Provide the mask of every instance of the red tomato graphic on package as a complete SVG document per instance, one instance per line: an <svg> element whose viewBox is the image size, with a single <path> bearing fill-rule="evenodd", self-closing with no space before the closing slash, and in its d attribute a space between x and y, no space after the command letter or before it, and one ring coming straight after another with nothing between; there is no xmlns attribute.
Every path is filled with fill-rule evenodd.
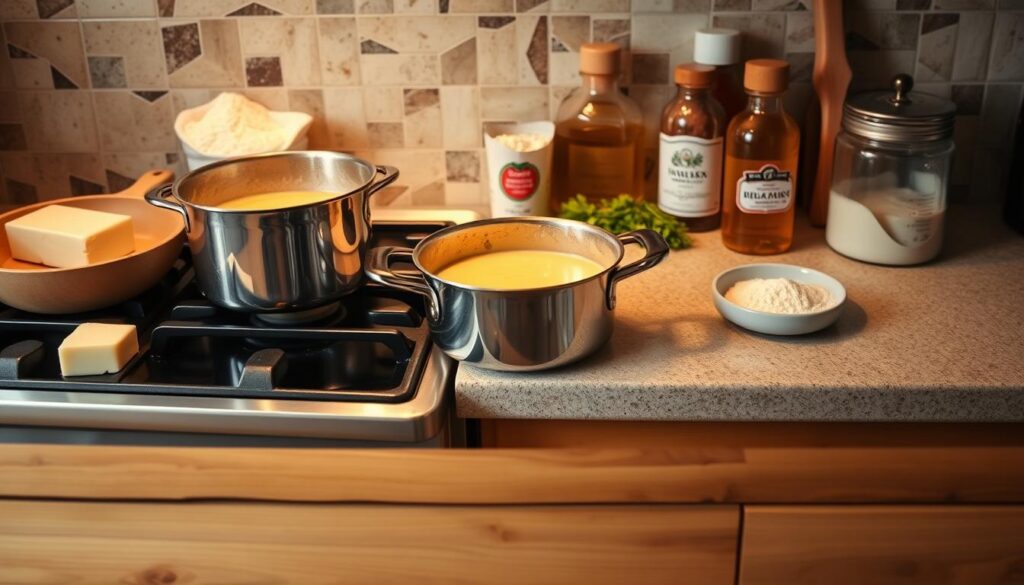
<svg viewBox="0 0 1024 585"><path fill-rule="evenodd" d="M510 199L521 201L529 198L538 190L540 178L539 168L530 163L514 163L505 164L500 172L499 179L502 190Z"/></svg>

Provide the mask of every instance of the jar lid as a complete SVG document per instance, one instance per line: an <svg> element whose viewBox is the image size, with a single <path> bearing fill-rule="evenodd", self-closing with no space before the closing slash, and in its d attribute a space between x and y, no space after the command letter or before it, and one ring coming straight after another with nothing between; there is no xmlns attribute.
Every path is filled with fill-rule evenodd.
<svg viewBox="0 0 1024 585"><path fill-rule="evenodd" d="M619 72L620 46L614 43L583 43L579 49L580 66L579 73L594 75L615 75Z"/></svg>
<svg viewBox="0 0 1024 585"><path fill-rule="evenodd" d="M893 78L892 89L859 93L848 98L844 106L843 126L848 132L873 140L899 142L944 140L952 135L956 108L954 103L948 99L922 92L911 93L913 79L910 75L900 74Z"/></svg>
<svg viewBox="0 0 1024 585"><path fill-rule="evenodd" d="M695 63L679 64L674 71L674 79L676 84L682 86L696 88L706 88L711 86L713 82L715 69L713 66L703 65Z"/></svg>
<svg viewBox="0 0 1024 585"><path fill-rule="evenodd" d="M741 36L738 30L723 28L708 28L695 31L694 61L701 64L719 66L732 65L741 61Z"/></svg>

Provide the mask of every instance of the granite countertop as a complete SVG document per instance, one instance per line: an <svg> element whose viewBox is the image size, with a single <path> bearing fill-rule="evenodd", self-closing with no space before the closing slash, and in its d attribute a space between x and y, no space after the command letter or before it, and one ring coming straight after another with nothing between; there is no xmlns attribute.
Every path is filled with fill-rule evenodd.
<svg viewBox="0 0 1024 585"><path fill-rule="evenodd" d="M798 221L794 248L786 254L763 258L740 255L723 248L718 231L695 235L696 247L672 253L659 267L620 283L615 332L608 345L593 356L569 367L538 373L496 373L460 364L455 385L458 415L465 418L770 421L1024 421L1024 238L1005 227L991 207L954 207L948 212L946 245L941 258L925 266L897 268L864 264L838 255L825 245L823 232ZM765 336L744 330L723 320L713 306L710 291L714 276L728 267L761 261L792 263L822 270L840 280L848 291L848 307L838 323L816 334L790 338Z"/></svg>

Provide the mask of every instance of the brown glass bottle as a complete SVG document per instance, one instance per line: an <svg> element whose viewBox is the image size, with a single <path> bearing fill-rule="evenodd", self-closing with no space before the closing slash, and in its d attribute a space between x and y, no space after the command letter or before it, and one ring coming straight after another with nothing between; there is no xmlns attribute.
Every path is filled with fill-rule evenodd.
<svg viewBox="0 0 1024 585"><path fill-rule="evenodd" d="M719 227L721 216L721 190L724 134L726 123L724 108L709 94L715 72L715 67L693 64L683 64L675 69L675 79L678 89L677 96L666 105L662 113L659 142L659 168L658 205L665 212L682 219L692 232L708 231Z"/></svg>
<svg viewBox="0 0 1024 585"><path fill-rule="evenodd" d="M782 96L788 84L788 62L771 59L759 59L746 62L744 84L749 97L747 108L731 121L725 137L725 166L723 192L722 237L726 247L741 253L764 255L785 252L790 248L793 239L794 205L800 137L798 125L783 111Z"/></svg>
<svg viewBox="0 0 1024 585"><path fill-rule="evenodd" d="M552 183L552 210L556 215L562 203L577 194L600 199L626 193L641 199L644 195L644 161L643 118L639 107L633 100L621 93L618 84L620 46L610 43L585 43L580 50L580 69L582 84L562 102L558 110L554 143Z"/></svg>

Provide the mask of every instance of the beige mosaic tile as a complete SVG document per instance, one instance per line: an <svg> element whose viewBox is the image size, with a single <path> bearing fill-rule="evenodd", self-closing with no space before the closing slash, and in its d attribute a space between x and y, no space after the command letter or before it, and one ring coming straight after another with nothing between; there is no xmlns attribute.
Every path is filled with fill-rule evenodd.
<svg viewBox="0 0 1024 585"><path fill-rule="evenodd" d="M512 16L481 16L479 20L479 28L477 34L479 83L484 84L497 85L517 83L518 78L516 46L516 18Z"/></svg>
<svg viewBox="0 0 1024 585"><path fill-rule="evenodd" d="M549 56L549 81L552 85L559 86L570 86L574 87L579 85L581 80L579 73L579 57L578 53L572 52L556 52L552 51Z"/></svg>
<svg viewBox="0 0 1024 585"><path fill-rule="evenodd" d="M440 59L442 85L475 85L478 79L477 38L471 38L459 45L441 54Z"/></svg>
<svg viewBox="0 0 1024 585"><path fill-rule="evenodd" d="M163 47L159 28L156 21L134 20L99 20L82 22L82 28L87 56L93 57L111 57L123 59L125 87L135 89L166 88L168 83L164 65ZM96 72L92 71L93 87L117 87L117 85L96 84Z"/></svg>
<svg viewBox="0 0 1024 585"><path fill-rule="evenodd" d="M360 59L360 67L362 80L365 85L434 85L440 83L440 68L438 55L428 54L361 54Z"/></svg>
<svg viewBox="0 0 1024 585"><path fill-rule="evenodd" d="M0 5L0 19L4 20L33 19L38 17L37 7L35 0L4 0Z"/></svg>
<svg viewBox="0 0 1024 585"><path fill-rule="evenodd" d="M444 200L446 205L455 207L464 206L475 207L485 204L489 201L485 189L485 183L481 182L475 183L458 183L448 181L445 186Z"/></svg>
<svg viewBox="0 0 1024 585"><path fill-rule="evenodd" d="M89 84L79 26L77 22L46 22L14 21L3 24L6 42L20 51L18 55L25 55L31 58L12 59L12 65L16 86L20 88L68 88L67 80L76 88L88 88ZM41 64L45 62L50 78L48 84L44 75L40 74ZM40 61L27 67L19 67L19 62ZM20 77L21 73L26 73L28 77Z"/></svg>
<svg viewBox="0 0 1024 585"><path fill-rule="evenodd" d="M916 52L909 50L852 50L847 53L848 61L852 69L858 71L858 75L853 76L850 87L851 92L888 87L893 76L913 70L916 59Z"/></svg>
<svg viewBox="0 0 1024 585"><path fill-rule="evenodd" d="M182 88L225 87L241 87L245 83L237 20L204 20L196 22L169 22L161 27L169 83L171 87Z"/></svg>
<svg viewBox="0 0 1024 585"><path fill-rule="evenodd" d="M553 44L556 48L555 52L564 52L568 51L577 52L582 44L590 41L591 33L590 16L566 16L556 15L550 17L552 32Z"/></svg>
<svg viewBox="0 0 1024 585"><path fill-rule="evenodd" d="M439 91L435 89L405 89L404 94L404 146L415 148L438 148L442 146L443 134Z"/></svg>
<svg viewBox="0 0 1024 585"><path fill-rule="evenodd" d="M394 0L357 0L356 8L358 14L366 15L367 14L386 14L394 12Z"/></svg>
<svg viewBox="0 0 1024 585"><path fill-rule="evenodd" d="M319 48L321 71L321 77L323 85L356 85L360 83L359 60L359 44L355 17L323 17L318 19L319 35Z"/></svg>
<svg viewBox="0 0 1024 585"><path fill-rule="evenodd" d="M558 120L558 110L563 102L576 88L576 86L559 86L553 85L549 87L549 118L552 120Z"/></svg>
<svg viewBox="0 0 1024 585"><path fill-rule="evenodd" d="M76 0L76 8L79 18L130 18L153 17L157 16L156 2L148 0Z"/></svg>
<svg viewBox="0 0 1024 585"><path fill-rule="evenodd" d="M93 97L101 145L105 151L173 151L178 147L173 130L173 99L168 95L161 95L150 101L130 91L104 91L95 93Z"/></svg>
<svg viewBox="0 0 1024 585"><path fill-rule="evenodd" d="M994 12L965 12L960 14L960 19L953 63L952 76L953 81L983 80L986 75L991 33L994 20Z"/></svg>
<svg viewBox="0 0 1024 585"><path fill-rule="evenodd" d="M405 145L404 136L404 125L400 122L367 122L367 129L369 144L371 148L400 148Z"/></svg>
<svg viewBox="0 0 1024 585"><path fill-rule="evenodd" d="M74 0L36 0L37 10L40 18L52 20L67 19L74 19L78 16Z"/></svg>
<svg viewBox="0 0 1024 585"><path fill-rule="evenodd" d="M313 13L312 0L256 0L254 8L252 0L174 0L172 16L177 17L217 17L233 15L242 16L261 16L275 13L289 15L305 15Z"/></svg>
<svg viewBox="0 0 1024 585"><path fill-rule="evenodd" d="M448 12L453 13L510 13L514 11L514 0L448 0Z"/></svg>
<svg viewBox="0 0 1024 585"><path fill-rule="evenodd" d="M325 117L325 106L322 91L318 89L294 89L287 91L288 110L307 113L314 118L308 132L309 148L314 149L331 149L332 141Z"/></svg>
<svg viewBox="0 0 1024 585"><path fill-rule="evenodd" d="M363 91L366 120L376 122L387 121L391 122L395 121L400 122L403 117L403 93L401 89L396 87L365 87Z"/></svg>
<svg viewBox="0 0 1024 585"><path fill-rule="evenodd" d="M780 58L784 56L785 46L785 15L768 13L752 15L715 15L712 20L713 26L736 29L743 33L742 54L744 59L771 57ZM635 44L639 32L633 39Z"/></svg>
<svg viewBox="0 0 1024 585"><path fill-rule="evenodd" d="M549 53L548 16L521 15L517 17L516 30L516 45L518 80L519 85L543 85L549 82Z"/></svg>
<svg viewBox="0 0 1024 585"><path fill-rule="evenodd" d="M959 14L943 13L941 14L927 14L923 15L915 79L919 81L948 81L951 77L959 18Z"/></svg>
<svg viewBox="0 0 1024 585"><path fill-rule="evenodd" d="M358 19L358 30L361 42L372 41L399 53L439 53L455 46L476 34L476 19L469 16L422 16L410 17L384 16L362 18Z"/></svg>
<svg viewBox="0 0 1024 585"><path fill-rule="evenodd" d="M384 203L397 207L413 205L413 193L419 193L418 199L421 205L425 199L435 198L437 189L434 185L439 184L443 185L445 173L444 151L427 149L378 149L357 152L357 155L376 164L392 165L400 169L400 174L392 191L396 197L382 197L383 192L371 198L371 206L378 206ZM441 196L443 202L443 187Z"/></svg>
<svg viewBox="0 0 1024 585"><path fill-rule="evenodd" d="M481 87L480 91L481 119L487 121L531 121L547 119L548 115L548 92L546 88L540 87Z"/></svg>
<svg viewBox="0 0 1024 585"><path fill-rule="evenodd" d="M988 70L988 79L996 81L1024 81L1024 24L1024 12L1006 12L1000 14L996 21L992 35L993 39Z"/></svg>
<svg viewBox="0 0 1024 585"><path fill-rule="evenodd" d="M786 15L785 51L788 53L799 52L814 52L814 38L813 17L810 12L802 11L800 12L793 12Z"/></svg>
<svg viewBox="0 0 1024 585"><path fill-rule="evenodd" d="M130 152L126 153L107 153L102 156L102 164L107 185L110 191L114 192L122 190L133 183L135 179L148 171L155 169L171 169L177 177L186 171L184 163L176 153L154 152Z"/></svg>
<svg viewBox="0 0 1024 585"><path fill-rule="evenodd" d="M0 201L6 204L15 204L19 205L33 203L39 201L39 195L36 183L35 163L32 155L27 153L6 153L0 152L0 168L3 172L2 191L0 195Z"/></svg>
<svg viewBox="0 0 1024 585"><path fill-rule="evenodd" d="M703 14L638 14L633 17L631 40L632 51L637 52L664 53L669 55L668 67L691 61L693 56L693 42L695 30L708 26L708 16ZM781 24L779 30L781 39Z"/></svg>
<svg viewBox="0 0 1024 585"><path fill-rule="evenodd" d="M550 11L550 4L549 0L515 0L515 12L520 13L546 13Z"/></svg>
<svg viewBox="0 0 1024 585"><path fill-rule="evenodd" d="M444 147L450 149L469 149L481 147L482 142L482 132L478 122L480 118L479 91L477 87L441 87L440 96L442 115L442 130Z"/></svg>
<svg viewBox="0 0 1024 585"><path fill-rule="evenodd" d="M323 92L324 106L324 113L333 148L343 150L350 151L367 147L369 143L365 116L362 90L358 88L325 88Z"/></svg>
<svg viewBox="0 0 1024 585"><path fill-rule="evenodd" d="M394 0L394 12L397 14L433 14L437 12L437 7L436 0Z"/></svg>
<svg viewBox="0 0 1024 585"><path fill-rule="evenodd" d="M9 49L7 47L6 39L3 32L2 27L0 27L0 89L15 88L15 80L10 61Z"/></svg>
<svg viewBox="0 0 1024 585"><path fill-rule="evenodd" d="M26 132L30 149L42 152L97 152L99 145L91 100L88 92L80 91L50 90L46 91L23 92L18 94L18 106L25 123Z"/></svg>
<svg viewBox="0 0 1024 585"><path fill-rule="evenodd" d="M551 11L557 13L579 13L590 14L588 13L626 12L630 12L630 0L551 0Z"/></svg>
<svg viewBox="0 0 1024 585"><path fill-rule="evenodd" d="M239 20L242 52L244 57L278 57L282 83L272 83L268 85L307 86L319 85L321 81L316 20L312 18L252 18ZM247 85L257 85L250 76Z"/></svg>
<svg viewBox="0 0 1024 585"><path fill-rule="evenodd" d="M36 154L32 156L32 163L39 200L43 201L78 195L101 193L105 191L105 175L100 157L95 154L48 154Z"/></svg>

